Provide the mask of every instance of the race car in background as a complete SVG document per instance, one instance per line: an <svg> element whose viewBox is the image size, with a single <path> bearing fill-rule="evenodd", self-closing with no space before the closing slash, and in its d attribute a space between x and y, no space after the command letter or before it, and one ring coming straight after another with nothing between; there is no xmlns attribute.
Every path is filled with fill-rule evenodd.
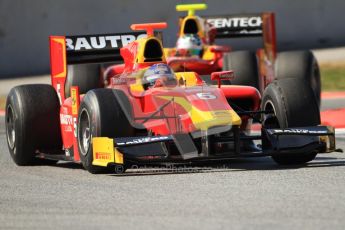
<svg viewBox="0 0 345 230"><path fill-rule="evenodd" d="M76 36L50 36L51 75L52 85L24 85L13 88L8 95L6 106L6 132L9 151L15 163L19 165L28 165L40 162L50 163L62 160L80 163L91 173L114 172L114 167L122 171L133 164L153 164L190 163L215 160L221 161L233 158L271 156L278 164L303 164L314 159L316 154L335 151L334 128L320 125L320 116L317 104L312 90L302 79L292 78L274 80L266 87L262 96L253 86L222 85L222 80L234 80L234 71L211 72L211 77L219 85L207 85L196 72L174 72L167 64L161 40L154 36L154 30L166 28L166 23L131 25L132 30L146 30L146 36L139 32L120 34ZM99 87L102 79L98 73L69 71L69 66L81 66L96 63L112 62L121 60L125 63L117 66L122 72L110 78L107 86ZM250 134L252 119L262 123L262 128L259 136ZM255 145L253 140L259 141L261 145ZM299 100L294 99L297 93Z"/></svg>
<svg viewBox="0 0 345 230"><path fill-rule="evenodd" d="M268 84L272 83L275 79L292 78L300 78L306 80L312 88L316 97L318 104L320 104L320 96L321 90L320 73L317 61L311 51L293 51L277 53L275 22L275 13L244 14L213 16L206 16L202 17L195 15L195 11L208 9L206 4L184 4L175 6L177 11L187 11L188 15L179 19L179 29L176 47L165 49L168 64L176 71L194 71L201 75L210 75L213 71L229 70L233 70L237 76L231 83L238 85L248 85L256 88L262 93ZM263 37L263 48L258 49L256 53L247 50L243 51L232 51L233 47L215 45L216 39L249 38L253 37Z"/></svg>

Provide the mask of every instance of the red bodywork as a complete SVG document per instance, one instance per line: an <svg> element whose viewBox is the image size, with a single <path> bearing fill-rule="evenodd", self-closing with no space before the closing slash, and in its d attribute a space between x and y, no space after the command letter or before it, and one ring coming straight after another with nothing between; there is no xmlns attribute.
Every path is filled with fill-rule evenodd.
<svg viewBox="0 0 345 230"><path fill-rule="evenodd" d="M229 100L236 101L249 101L250 109L254 111L259 109L260 103L260 94L255 88L244 86L222 86L219 88L215 86L209 86L204 83L198 74L194 73L194 86L187 86L178 82L174 85L165 86L161 84L157 84L152 88L145 90L140 90L133 88L138 80L137 73L150 66L157 63L166 63L163 53L162 61L148 62L138 62L139 47L145 43L138 41L134 41L120 49L125 64L114 66L112 76L109 80L108 88L122 90L127 97L133 110L134 126L139 124L154 135L166 135L178 133L191 133L200 130L198 120L201 117L197 114L216 114L221 117L224 111L229 112L233 111L229 104ZM65 37L57 36L50 36L51 63L51 69L52 85L56 90L61 104L60 113L61 133L63 142L63 146L67 155L69 151L73 151L74 161L79 161L76 130L79 104L83 99L83 95L79 95L78 87L72 87L71 92L71 97L65 99L65 83L68 76L67 70L66 49ZM241 117L240 125L242 130L249 129L249 116ZM158 113L156 113L160 108L166 104L170 99L172 102ZM146 121L146 118L153 115L159 118Z"/></svg>
<svg viewBox="0 0 345 230"><path fill-rule="evenodd" d="M213 45L215 46L209 46L209 49L213 51L214 55L212 60L205 60L199 57L182 57L172 56L168 57L167 61L169 65L170 66L176 71L192 71L196 72L201 75L208 75L216 71L220 71L222 70L223 62L223 53L225 52L229 52L231 48L224 46L217 46Z"/></svg>

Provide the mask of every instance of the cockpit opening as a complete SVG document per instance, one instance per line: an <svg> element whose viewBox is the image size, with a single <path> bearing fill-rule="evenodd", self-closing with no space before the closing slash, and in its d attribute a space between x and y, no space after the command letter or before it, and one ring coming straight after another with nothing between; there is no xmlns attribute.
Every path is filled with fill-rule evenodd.
<svg viewBox="0 0 345 230"><path fill-rule="evenodd" d="M157 62L162 61L163 52L160 44L157 40L153 39L151 39L146 42L144 53L145 62Z"/></svg>
<svg viewBox="0 0 345 230"><path fill-rule="evenodd" d="M198 26L196 20L192 19L188 19L185 21L184 30L184 34L197 34L198 32Z"/></svg>

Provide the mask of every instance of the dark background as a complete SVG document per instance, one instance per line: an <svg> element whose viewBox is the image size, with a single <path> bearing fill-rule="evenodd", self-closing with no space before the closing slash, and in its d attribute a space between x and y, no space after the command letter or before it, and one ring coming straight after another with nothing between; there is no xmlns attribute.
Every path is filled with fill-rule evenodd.
<svg viewBox="0 0 345 230"><path fill-rule="evenodd" d="M127 32L131 23L137 23L167 21L169 26L164 32L164 46L174 46L176 38L178 17L185 14L175 12L175 5L179 3L201 2L199 1L147 0L58 0L0 0L0 78L18 76L32 75L49 73L48 35L69 35ZM208 9L199 15L215 15L241 13L254 13L266 11L276 12L277 37L279 50L302 49L345 46L345 0L242 0L236 1L222 0L204 1L208 4ZM244 40L240 39L224 40L219 42L233 45L235 50L248 48L253 49L261 45L261 39Z"/></svg>

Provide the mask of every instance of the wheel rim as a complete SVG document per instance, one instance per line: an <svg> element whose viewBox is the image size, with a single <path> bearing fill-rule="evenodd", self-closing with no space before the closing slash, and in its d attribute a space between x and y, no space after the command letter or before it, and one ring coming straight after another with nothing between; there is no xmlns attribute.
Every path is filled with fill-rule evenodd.
<svg viewBox="0 0 345 230"><path fill-rule="evenodd" d="M16 145L16 141L15 124L15 117L13 109L11 105L8 105L6 113L6 127L7 141L10 148L10 149L14 150ZM13 151L14 153L15 155L15 151Z"/></svg>
<svg viewBox="0 0 345 230"><path fill-rule="evenodd" d="M78 131L78 142L80 150L80 153L85 156L89 150L91 142L91 138L92 136L90 130L90 121L88 112L84 109L83 109L81 113L79 122Z"/></svg>
<svg viewBox="0 0 345 230"><path fill-rule="evenodd" d="M268 128L280 128L280 125L278 120L276 116L276 110L274 105L272 101L271 100L267 100L264 105L264 110L267 111L273 111L274 117L274 119L272 119L272 114L264 114L264 121L270 120L269 121L269 123L265 123L265 127Z"/></svg>

